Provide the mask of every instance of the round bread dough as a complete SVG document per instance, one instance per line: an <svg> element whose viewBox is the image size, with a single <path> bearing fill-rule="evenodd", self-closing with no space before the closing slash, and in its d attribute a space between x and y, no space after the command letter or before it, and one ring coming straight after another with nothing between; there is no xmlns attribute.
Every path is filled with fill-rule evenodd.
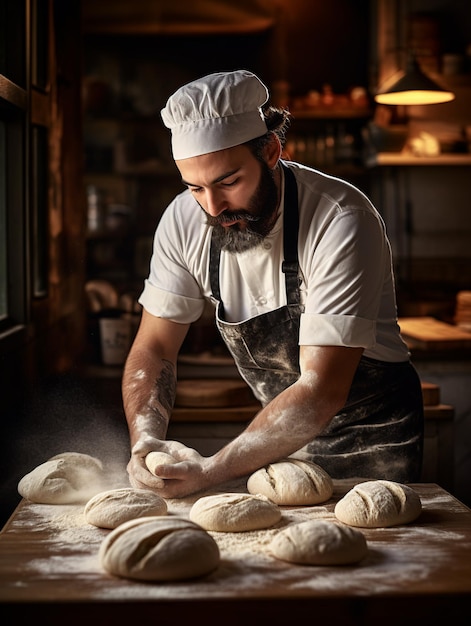
<svg viewBox="0 0 471 626"><path fill-rule="evenodd" d="M411 487L395 482L384 480L373 480L357 484L336 504L334 511L336 518L342 522L351 526L370 528L388 527L412 522L420 515L422 508L420 497Z"/></svg>
<svg viewBox="0 0 471 626"><path fill-rule="evenodd" d="M310 520L291 525L280 531L270 543L270 550L276 558L293 563L315 565L340 565L356 563L362 559L367 553L367 543L365 537L359 530L324 520Z"/></svg>
<svg viewBox="0 0 471 626"><path fill-rule="evenodd" d="M167 502L153 491L146 489L124 488L118 488L99 493L92 497L85 506L84 511L85 518L88 523L98 527L112 529L129 520L143 517L167 515Z"/></svg>
<svg viewBox="0 0 471 626"><path fill-rule="evenodd" d="M97 458L87 454L73 451L69 451L67 452L63 452L53 456L48 459L50 461L52 460L63 459L78 466L90 468L98 468L103 471L103 465L101 461Z"/></svg>
<svg viewBox="0 0 471 626"><path fill-rule="evenodd" d="M52 457L47 461L39 465L21 479L18 484L18 492L24 498L32 502L46 504L79 504L86 503L91 497L104 489L106 484L106 478L101 461L89 455L75 452L65 452Z"/></svg>
<svg viewBox="0 0 471 626"><path fill-rule="evenodd" d="M172 464L177 463L177 460L172 456L164 452L156 451L151 451L146 455L145 460L146 465L151 473L157 477L156 469L158 465Z"/></svg>
<svg viewBox="0 0 471 626"><path fill-rule="evenodd" d="M101 545L99 551L99 560L104 570L115 576L146 581L173 581L193 578L205 575L217 568L220 560L220 555L217 543L205 530L188 520L170 516L162 517L145 517L131 520L122 524L110 532Z"/></svg>
<svg viewBox="0 0 471 626"><path fill-rule="evenodd" d="M323 468L311 462L290 458L271 464L258 470L250 476L247 482L247 488L250 494L262 494L278 505L312 505L327 501L333 494L333 483L332 479Z"/></svg>
<svg viewBox="0 0 471 626"><path fill-rule="evenodd" d="M223 493L199 498L190 508L189 519L198 524L206 530L224 532L240 532L267 528L277 523L281 518L281 511L278 506L262 495L255 495L240 493Z"/></svg>

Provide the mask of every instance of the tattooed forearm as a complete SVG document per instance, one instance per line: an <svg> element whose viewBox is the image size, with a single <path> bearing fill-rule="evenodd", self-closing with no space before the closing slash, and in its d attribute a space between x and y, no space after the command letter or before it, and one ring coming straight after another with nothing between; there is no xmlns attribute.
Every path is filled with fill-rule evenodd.
<svg viewBox="0 0 471 626"><path fill-rule="evenodd" d="M172 410L175 398L176 390L176 377L172 363L166 360L163 360L163 367L158 378L155 382L159 402L164 409L168 412Z"/></svg>
<svg viewBox="0 0 471 626"><path fill-rule="evenodd" d="M143 437L151 437L159 439L165 438L170 416L174 403L176 388L176 373L175 366L171 361L163 359L157 362L150 362L147 367L130 358L127 365L123 380L123 399L125 412L131 437L131 443L133 444Z"/></svg>

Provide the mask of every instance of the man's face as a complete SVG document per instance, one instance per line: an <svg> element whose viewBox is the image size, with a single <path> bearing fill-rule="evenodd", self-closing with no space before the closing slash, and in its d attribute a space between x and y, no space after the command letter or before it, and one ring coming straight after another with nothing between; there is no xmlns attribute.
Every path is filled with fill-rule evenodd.
<svg viewBox="0 0 471 626"><path fill-rule="evenodd" d="M242 252L258 245L269 233L275 222L278 203L278 190L272 170L263 162L259 162L245 145L176 162L183 180L206 215L207 223L212 226L221 247L230 252Z"/></svg>

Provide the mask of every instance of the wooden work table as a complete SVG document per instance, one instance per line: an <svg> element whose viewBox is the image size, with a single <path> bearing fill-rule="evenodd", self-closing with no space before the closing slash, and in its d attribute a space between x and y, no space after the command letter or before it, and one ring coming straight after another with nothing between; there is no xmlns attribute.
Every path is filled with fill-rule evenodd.
<svg viewBox="0 0 471 626"><path fill-rule="evenodd" d="M190 624L221 625L282 624L324 619L329 624L372 624L376 625L434 623L439 612L452 624L469 624L471 615L471 510L435 484L413 484L422 499L422 515L412 524L388 528L364 530L370 551L363 561L353 566L301 566L284 563L271 556L268 544L281 526L311 518L334 519L334 504L354 483L335 480L334 496L326 503L312 507L284 508L282 521L274 528L254 533L212 533L220 547L221 561L218 570L203 578L175 583L144 583L112 577L103 571L98 560L98 548L109 531L85 524L82 506L40 505L22 501L0 534L0 599L3 624L19 623L28 614L38 623L63 626L71 621L80 624L153 623L161 625ZM194 500L168 501L169 513L186 516Z"/></svg>

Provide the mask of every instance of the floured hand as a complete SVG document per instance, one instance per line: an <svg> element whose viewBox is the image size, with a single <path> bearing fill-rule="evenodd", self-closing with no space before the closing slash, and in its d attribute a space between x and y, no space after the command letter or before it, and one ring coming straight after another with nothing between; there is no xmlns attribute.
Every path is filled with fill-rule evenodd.
<svg viewBox="0 0 471 626"><path fill-rule="evenodd" d="M152 437L146 437L136 443L133 447L130 460L127 467L130 483L135 488L149 488L158 492L163 495L162 491L165 487L162 471L170 465L152 463L146 464L146 459L150 454L149 461L158 453L162 455L168 455L171 459L171 464L184 465L185 469L188 461L197 474L199 466L203 461L203 457L195 450L186 446L180 442L160 440ZM183 475L187 473L182 467Z"/></svg>
<svg viewBox="0 0 471 626"><path fill-rule="evenodd" d="M162 487L158 489L158 494L165 498L178 498L186 496L208 488L217 482L212 478L207 470L210 458L205 459L201 457L201 461L190 460L177 462L172 464L162 465L158 468L159 477L163 482Z"/></svg>

